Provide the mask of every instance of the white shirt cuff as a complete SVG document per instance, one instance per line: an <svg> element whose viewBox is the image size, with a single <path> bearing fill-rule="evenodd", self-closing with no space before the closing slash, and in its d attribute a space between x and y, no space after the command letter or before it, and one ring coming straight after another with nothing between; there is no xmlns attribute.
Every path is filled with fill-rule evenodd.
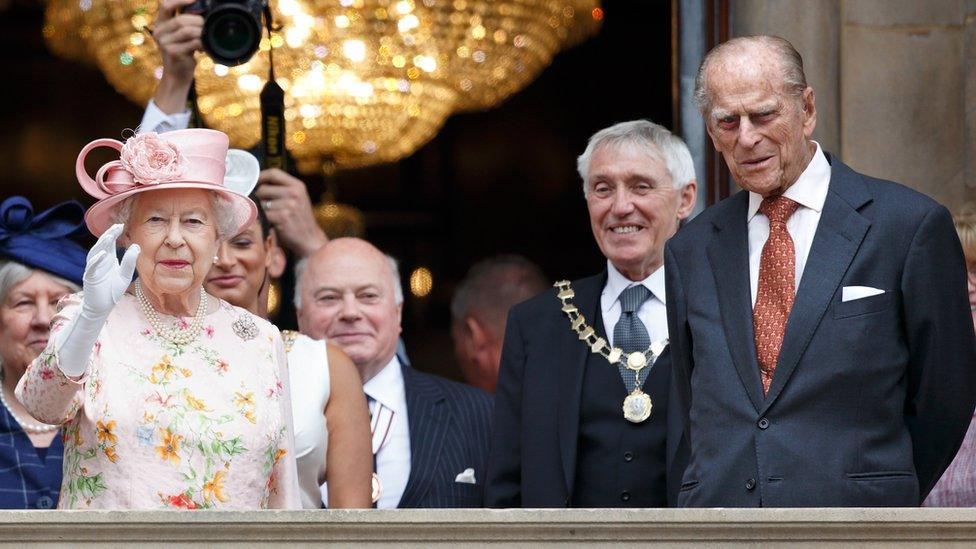
<svg viewBox="0 0 976 549"><path fill-rule="evenodd" d="M155 103L151 98L138 128L138 133L152 132L161 133L182 129L186 129L189 125L191 114L189 110L177 113L169 114L164 113Z"/></svg>

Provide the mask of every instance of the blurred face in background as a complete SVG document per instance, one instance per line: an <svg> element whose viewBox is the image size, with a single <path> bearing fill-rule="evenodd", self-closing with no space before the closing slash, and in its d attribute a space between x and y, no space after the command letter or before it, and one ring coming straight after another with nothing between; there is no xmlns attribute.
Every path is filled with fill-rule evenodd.
<svg viewBox="0 0 976 549"><path fill-rule="evenodd" d="M35 270L26 280L12 286L0 302L0 358L6 371L9 367L19 379L27 365L37 357L47 344L49 335L49 326L59 300L73 290L44 272Z"/></svg>

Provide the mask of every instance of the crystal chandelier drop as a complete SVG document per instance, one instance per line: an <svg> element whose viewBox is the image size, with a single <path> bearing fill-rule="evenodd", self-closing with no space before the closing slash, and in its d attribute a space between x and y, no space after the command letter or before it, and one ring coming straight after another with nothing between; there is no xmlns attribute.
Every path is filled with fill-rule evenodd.
<svg viewBox="0 0 976 549"><path fill-rule="evenodd" d="M85 14L92 6L91 0L50 0L45 7L45 23L42 29L42 33L52 52L61 57L89 65L94 65L94 58L88 50L86 39L90 37L92 29L85 20Z"/></svg>
<svg viewBox="0 0 976 549"><path fill-rule="evenodd" d="M575 44L597 32L602 15L596 0L556 1L486 1L456 0L452 2L430 2L434 21L431 26L435 41L443 55L444 76L459 95L458 110L465 111L487 109L498 104L527 85L547 66L558 51Z"/></svg>
<svg viewBox="0 0 976 549"><path fill-rule="evenodd" d="M317 171L326 159L343 169L391 161L409 155L434 136L451 112L491 108L528 84L560 50L595 34L603 15L597 0L270 0L278 31L263 39L258 53L248 63L232 68L216 64L201 54L195 74L199 108L207 126L227 132L236 147L249 147L258 141L260 130L259 94L269 70L269 51L273 49L276 80L286 93L287 146L305 174ZM49 0L43 34L54 52L69 58L96 64L119 93L140 104L148 102L163 71L154 42L146 29L157 10L157 0Z"/></svg>

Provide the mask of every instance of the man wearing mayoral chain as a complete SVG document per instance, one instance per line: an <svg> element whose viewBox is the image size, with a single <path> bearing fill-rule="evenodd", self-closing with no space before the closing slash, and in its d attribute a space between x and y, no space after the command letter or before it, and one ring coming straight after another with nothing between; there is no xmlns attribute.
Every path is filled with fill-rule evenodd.
<svg viewBox="0 0 976 549"><path fill-rule="evenodd" d="M696 184L692 157L683 141L664 128L645 119L617 124L594 134L577 162L594 237L607 262L606 270L587 279L557 282L553 289L512 308L507 324L496 397L493 442L489 463L485 502L491 507L663 507L675 501L683 467L680 415L669 410L677 401L672 396L664 286L663 247L695 206Z"/></svg>

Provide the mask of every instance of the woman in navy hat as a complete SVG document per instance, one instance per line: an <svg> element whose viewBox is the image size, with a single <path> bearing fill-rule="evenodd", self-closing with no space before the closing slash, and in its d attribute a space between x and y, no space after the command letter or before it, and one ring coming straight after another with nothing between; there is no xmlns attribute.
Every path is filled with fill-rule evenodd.
<svg viewBox="0 0 976 549"><path fill-rule="evenodd" d="M58 301L64 296L80 290L87 252L68 237L84 232L83 207L77 202L65 202L35 216L30 202L21 197L11 197L0 203L0 364L0 508L19 509L48 509L56 506L62 478L62 442L58 434L58 426L41 423L31 416L14 396L14 389L28 365L47 346L49 325Z"/></svg>

